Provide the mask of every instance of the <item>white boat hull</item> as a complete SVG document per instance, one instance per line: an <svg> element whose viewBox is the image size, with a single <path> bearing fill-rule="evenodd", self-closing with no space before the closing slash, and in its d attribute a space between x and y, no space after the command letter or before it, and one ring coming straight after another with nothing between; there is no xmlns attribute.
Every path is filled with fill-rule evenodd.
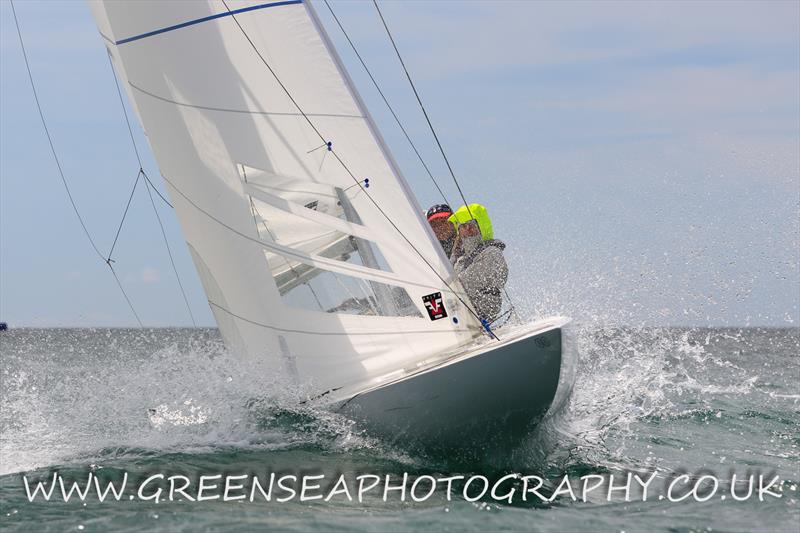
<svg viewBox="0 0 800 533"><path fill-rule="evenodd" d="M521 442L544 418L560 409L571 391L577 355L569 326L569 319L558 318L539 322L521 332L509 332L501 337L501 342L494 341L432 367L357 394L337 405L336 410L353 419L368 432L407 449L422 449L433 453L458 451L477 454L496 449L507 449Z"/></svg>

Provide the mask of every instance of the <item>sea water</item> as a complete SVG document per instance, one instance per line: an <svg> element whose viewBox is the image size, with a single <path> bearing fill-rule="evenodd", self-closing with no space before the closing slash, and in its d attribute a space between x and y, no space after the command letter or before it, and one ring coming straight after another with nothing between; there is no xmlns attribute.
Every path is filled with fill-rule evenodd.
<svg viewBox="0 0 800 533"><path fill-rule="evenodd" d="M0 409L0 528L6 531L210 530L473 531L516 530L541 531L797 531L800 526L800 334L798 329L587 328L578 328L580 358L574 390L564 410L541 427L519 448L481 462L466 462L457 457L422 457L364 434L347 419L309 405L297 406L298 393L226 352L215 329L21 329L0 333L2 400ZM278 489L269 501L261 494L223 501L221 488L206 490L206 501L195 501L201 476L207 476L206 489L232 476L255 476L267 487L270 474L284 476L297 491L304 476L322 488L308 492L322 497L303 500ZM66 503L58 485L48 502L39 494L30 502L25 486L57 475L67 485L77 481L81 490L91 475L102 483L129 481L120 499L73 495ZM384 481L388 474L392 484L434 479L460 476L450 492L440 489L423 499L380 486L356 498L358 476L374 476ZM652 478L646 502L641 491L607 490L609 477L624 485L629 473ZM478 496L481 481L462 492L467 479L485 479L492 484L508 476L499 494ZM522 500L524 476L544 480L538 492ZM340 475L349 485L350 499L340 492L326 501L329 489ZM191 487L171 498L166 480L171 477ZM581 495L590 476L607 480L599 489ZM138 495L139 484L153 475L155 480ZM740 500L731 497L733 475ZM757 489L776 479L765 493ZM160 486L164 489L157 501L152 497ZM510 503L502 497L514 489ZM755 483L748 498L748 479Z"/></svg>

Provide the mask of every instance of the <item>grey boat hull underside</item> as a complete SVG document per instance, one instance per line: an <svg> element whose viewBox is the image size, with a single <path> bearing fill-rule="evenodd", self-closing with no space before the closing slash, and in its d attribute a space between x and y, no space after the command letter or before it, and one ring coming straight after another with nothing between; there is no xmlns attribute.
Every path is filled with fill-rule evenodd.
<svg viewBox="0 0 800 533"><path fill-rule="evenodd" d="M562 364L564 344L562 327L555 328L517 339L499 346L357 395L340 405L338 411L352 419L369 433L407 449L421 449L431 452L465 451L473 454L518 445L542 419L554 403L563 373Z"/></svg>

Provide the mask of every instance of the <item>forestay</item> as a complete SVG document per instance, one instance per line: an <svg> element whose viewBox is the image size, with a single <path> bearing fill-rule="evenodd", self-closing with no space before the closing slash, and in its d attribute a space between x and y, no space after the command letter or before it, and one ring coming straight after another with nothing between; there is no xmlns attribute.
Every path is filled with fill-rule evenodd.
<svg viewBox="0 0 800 533"><path fill-rule="evenodd" d="M167 1L115 1L89 2L101 34L143 126L167 186L194 261L222 334L229 347L250 357L266 358L281 372L321 393L332 389L369 387L472 342L481 327L452 291L460 289L415 200L345 72L311 6L299 0L267 2ZM441 291L448 316L432 321L422 297Z"/></svg>

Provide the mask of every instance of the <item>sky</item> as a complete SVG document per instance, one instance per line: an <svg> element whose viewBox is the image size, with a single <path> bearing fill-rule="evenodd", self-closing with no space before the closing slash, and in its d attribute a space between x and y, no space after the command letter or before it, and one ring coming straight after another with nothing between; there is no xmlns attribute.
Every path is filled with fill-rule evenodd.
<svg viewBox="0 0 800 533"><path fill-rule="evenodd" d="M512 299L526 317L565 315L596 324L798 327L800 294L800 1L629 2L447 1L384 1L380 4L468 199L488 206L498 237L506 241ZM13 326L131 326L137 324L107 268L93 252L71 208L38 118L8 0L0 0L0 319ZM138 169L103 45L85 2L21 0L15 3L37 88L59 158L86 226L104 252L110 248ZM186 326L190 322L146 192L139 188L113 254L119 278L146 326ZM371 2L332 0L332 5L453 203L456 193ZM316 9L422 205L437 202L436 192L322 3ZM213 319L175 218L168 206L157 204L192 311L200 325L213 325ZM149 175L163 192L164 187L138 123L132 126Z"/></svg>

